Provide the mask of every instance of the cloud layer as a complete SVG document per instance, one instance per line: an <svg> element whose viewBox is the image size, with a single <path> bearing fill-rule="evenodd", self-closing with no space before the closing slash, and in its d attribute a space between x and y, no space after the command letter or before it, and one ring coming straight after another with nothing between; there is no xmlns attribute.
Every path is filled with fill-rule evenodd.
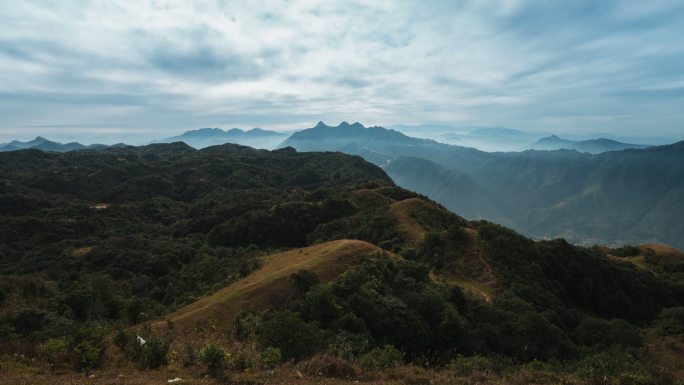
<svg viewBox="0 0 684 385"><path fill-rule="evenodd" d="M44 136L89 141L146 140L204 126L292 129L310 126L318 120L334 122L345 120L384 125L438 123L458 125L499 125L527 130L566 133L604 132L625 135L684 137L684 4L680 1L482 1L258 1L121 1L113 2L64 0L0 2L0 138Z"/></svg>

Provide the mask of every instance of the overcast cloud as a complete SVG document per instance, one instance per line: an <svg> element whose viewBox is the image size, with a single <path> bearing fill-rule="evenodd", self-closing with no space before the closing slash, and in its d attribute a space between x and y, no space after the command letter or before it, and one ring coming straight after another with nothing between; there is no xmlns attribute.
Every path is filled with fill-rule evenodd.
<svg viewBox="0 0 684 385"><path fill-rule="evenodd" d="M684 139L684 3L680 1L331 1L2 1L0 9L0 140L41 135L56 139L77 139L85 142L140 141L159 138L200 127L292 129L310 127L320 119L333 124L343 120L382 125L436 123L475 126L503 126L532 131L575 134L598 132L637 136L663 136Z"/></svg>

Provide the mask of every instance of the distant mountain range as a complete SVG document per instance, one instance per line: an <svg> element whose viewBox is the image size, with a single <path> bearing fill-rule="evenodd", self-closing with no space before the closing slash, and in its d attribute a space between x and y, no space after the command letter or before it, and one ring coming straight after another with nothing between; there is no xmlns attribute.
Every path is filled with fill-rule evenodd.
<svg viewBox="0 0 684 385"><path fill-rule="evenodd" d="M22 142L17 140L7 143L0 144L0 152L14 151L24 149L36 149L45 151L60 152L66 152L78 150L93 149L103 149L111 146L102 144L85 145L75 142L66 143L64 144L59 142L51 141L39 136L30 141ZM125 144L119 144L112 145L118 147L125 146Z"/></svg>
<svg viewBox="0 0 684 385"><path fill-rule="evenodd" d="M537 141L534 146L551 149L546 151L530 150L519 152L485 152L472 148L412 137L395 130L344 122L337 126L329 126L320 121L316 126L290 135L258 129L251 130L207 128L189 131L175 137L165 138L163 142L183 142L197 148L230 142L258 148L292 147L300 151L338 151L356 155L384 168L388 175L401 186L429 196L453 211L470 219L485 219L504 224L535 238L563 237L574 243L595 243L612 244L660 242L684 249L684 223L680 219L684 214L684 141L670 145L647 147L603 139L584 141L572 141L553 136ZM108 148L101 144L60 143L38 137L28 142L14 141L0 145L0 152L30 149L58 152ZM518 135L506 129L487 129L487 134ZM572 150L554 150L554 146L571 146ZM637 148L621 149L623 145Z"/></svg>
<svg viewBox="0 0 684 385"><path fill-rule="evenodd" d="M152 143L162 143L183 142L195 148L202 148L229 143L244 145L259 149L272 149L288 137L288 134L256 128L247 131L236 128L225 130L218 128L203 128L187 131L180 135L158 140ZM88 149L101 149L111 147L110 145L100 144L85 145L76 142L62 143L53 141L39 136L30 141L22 142L17 140L7 143L0 143L0 152L14 151L24 149L36 149L55 152L65 152ZM120 143L111 146L120 147L127 145Z"/></svg>
<svg viewBox="0 0 684 385"><path fill-rule="evenodd" d="M161 143L168 143L181 141L195 148L202 148L229 143L244 145L259 149L273 149L288 136L288 134L256 128L247 131L236 128L225 130L218 128L202 128L195 130L187 131L180 135L167 138L156 142Z"/></svg>
<svg viewBox="0 0 684 385"><path fill-rule="evenodd" d="M409 136L434 139L443 143L454 144L462 146L473 147L486 151L521 151L545 134L533 133L505 127L462 126L443 124L422 124L420 125L394 125L388 128L397 130Z"/></svg>
<svg viewBox="0 0 684 385"><path fill-rule="evenodd" d="M650 147L651 146L647 145L625 143L605 138L601 138L588 140L578 141L563 139L555 135L551 135L537 140L529 149L542 150L557 150L561 149L574 150L581 152L586 152L594 154L610 151L616 151L628 149L638 149Z"/></svg>
<svg viewBox="0 0 684 385"><path fill-rule="evenodd" d="M680 219L684 214L684 142L640 149L631 149L594 154L568 150L489 153L470 148L410 137L395 131L377 127L366 128L359 124L344 124L334 127L319 123L315 127L295 133L280 146L291 146L300 151L340 151L358 155L385 168L386 172L401 186L429 196L454 211L472 219L488 219L503 223L535 238L563 237L573 242L620 244L658 241L684 249L684 222Z"/></svg>

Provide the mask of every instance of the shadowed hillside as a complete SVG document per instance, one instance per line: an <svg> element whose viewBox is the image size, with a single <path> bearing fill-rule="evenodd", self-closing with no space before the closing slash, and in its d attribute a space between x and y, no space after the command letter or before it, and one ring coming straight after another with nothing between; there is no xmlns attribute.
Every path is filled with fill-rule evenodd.
<svg viewBox="0 0 684 385"><path fill-rule="evenodd" d="M506 224L527 235L541 239L563 237L572 242L586 244L613 244L659 242L684 248L684 222L680 221L684 191L684 151L681 143L638 149L605 152L597 155L568 150L492 153L410 137L380 127L364 128L360 125L352 130L345 126L331 127L320 124L313 128L298 132L282 143L302 151L335 150L359 155L383 167L401 186L415 190L472 219L484 218ZM418 168L415 162L400 161L404 156L426 160Z"/></svg>

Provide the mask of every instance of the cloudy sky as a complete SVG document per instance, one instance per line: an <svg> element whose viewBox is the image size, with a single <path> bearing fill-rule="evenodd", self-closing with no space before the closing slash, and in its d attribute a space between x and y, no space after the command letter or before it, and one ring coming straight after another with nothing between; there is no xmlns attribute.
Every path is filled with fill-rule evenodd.
<svg viewBox="0 0 684 385"><path fill-rule="evenodd" d="M313 126L319 119L333 124L343 120L388 126L396 124L448 124L458 126L500 126L556 134L609 133L620 135L684 138L684 1L660 1L524 1L238 1L0 1L0 140L40 135L57 139L78 139L84 142L143 141L201 127L257 127L286 130Z"/></svg>

